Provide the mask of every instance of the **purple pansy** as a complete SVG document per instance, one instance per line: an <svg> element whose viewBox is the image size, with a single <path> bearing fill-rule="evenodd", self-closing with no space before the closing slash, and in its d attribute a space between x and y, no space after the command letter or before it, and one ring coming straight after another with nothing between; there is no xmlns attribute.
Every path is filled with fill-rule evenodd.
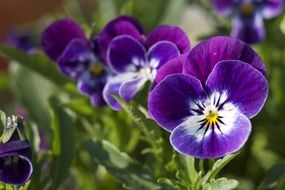
<svg viewBox="0 0 285 190"><path fill-rule="evenodd" d="M249 119L253 117L260 111L264 104L268 93L268 85L265 75L265 67L259 56L248 46L243 42L234 38L224 37L214 37L197 45L190 53L183 66L183 73L178 73L165 76L163 72L160 77L164 78L149 94L148 106L151 117L162 127L171 133L170 140L172 145L178 152L199 158L214 158L221 157L239 150L245 143L251 131L251 124Z"/></svg>
<svg viewBox="0 0 285 190"><path fill-rule="evenodd" d="M283 0L212 0L215 9L218 14L226 16L232 16L232 36L242 40L250 44L261 42L265 36L265 32L263 22L263 18L269 19L275 17L280 14L283 8Z"/></svg>
<svg viewBox="0 0 285 190"><path fill-rule="evenodd" d="M143 28L139 22L134 18L129 16L120 16L116 18L107 23L107 24L103 29L99 36L98 41L97 39L98 43L101 57L106 63L107 61L107 51L110 44L113 39L118 36L123 35L128 35L138 40L139 41L143 41L144 39L144 32Z"/></svg>
<svg viewBox="0 0 285 190"><path fill-rule="evenodd" d="M119 110L122 108L117 101L112 97L112 94L117 94L127 101L131 100L141 88L143 88L144 84L148 81L154 82L157 71L167 62L179 56L180 54L188 52L190 48L190 43L186 34L178 27L162 25L156 28L147 36L145 40L137 35L137 38L131 35L120 35L114 38L109 44L107 54L107 62L117 75L110 79L107 83L103 91L103 96L108 105L115 110Z"/></svg>
<svg viewBox="0 0 285 190"><path fill-rule="evenodd" d="M68 19L61 19L51 24L42 34L41 43L47 55L57 63L60 69L63 74L72 78L78 80L78 87L80 92L89 96L90 96L91 101L94 106L101 106L105 104L102 95L102 91L109 75L109 72L105 64L104 65L99 56L98 37L96 37L90 42L85 35L83 30L77 23L72 20Z"/></svg>
<svg viewBox="0 0 285 190"><path fill-rule="evenodd" d="M30 143L26 140L20 139L18 128L22 127L22 118L13 116L10 117L8 117L8 121L2 137L2 139L5 134L5 130L13 130L13 128L16 128L13 133L8 142L0 143L0 181L7 184L20 185L24 184L28 181L31 176L33 169L32 162L31 164L32 155Z"/></svg>
<svg viewBox="0 0 285 190"><path fill-rule="evenodd" d="M29 53L31 53L36 52L39 47L39 43L37 37L36 39L36 35L31 32L33 31L28 31L23 32L15 30L13 30L8 33L8 36L6 40L6 44L10 46L21 50L22 51Z"/></svg>

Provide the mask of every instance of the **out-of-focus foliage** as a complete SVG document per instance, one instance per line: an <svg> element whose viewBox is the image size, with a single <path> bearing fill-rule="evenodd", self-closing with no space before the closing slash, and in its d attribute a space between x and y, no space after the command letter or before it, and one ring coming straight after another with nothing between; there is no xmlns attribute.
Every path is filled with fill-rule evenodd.
<svg viewBox="0 0 285 190"><path fill-rule="evenodd" d="M270 93L265 108L253 121L253 130L248 142L239 154L230 155L220 160L200 160L178 154L171 147L168 140L169 134L157 126L149 117L145 105L148 88L130 103L126 103L118 97L114 97L122 104L124 110L120 112L115 112L106 107L102 108L96 108L92 107L88 98L78 93L75 82L63 77L54 63L42 54L29 55L13 48L0 45L0 53L15 62L10 64L9 74L0 73L0 90L8 96L8 100L2 108L7 112L16 112L16 108L24 107L29 139L33 145L34 156L33 160L34 172L30 181L19 189L82 189L91 190L132 189L141 190L150 189L225 190L238 189L242 190L261 189L285 189L285 171L284 167L285 155L285 124L284 120L285 110L285 13L280 16L265 22L266 30L266 41L253 47L260 55L267 67L267 76L270 86ZM67 0L62 11L48 18L52 22L55 18L70 17L81 22L88 35L97 34L109 20L120 14L127 14L137 17L148 31L159 24L170 24L186 26L191 41L191 31L198 27L203 28L208 23L201 23L199 18L206 17L211 18L211 26L216 26L206 34L200 35L198 40L215 35L230 35L230 20L216 16L209 1L162 0ZM199 7L199 14L193 15L191 19L197 20L197 24L189 27L186 22L192 7ZM1 184L0 189L12 189L15 187ZM47 26L43 25L41 30Z"/></svg>

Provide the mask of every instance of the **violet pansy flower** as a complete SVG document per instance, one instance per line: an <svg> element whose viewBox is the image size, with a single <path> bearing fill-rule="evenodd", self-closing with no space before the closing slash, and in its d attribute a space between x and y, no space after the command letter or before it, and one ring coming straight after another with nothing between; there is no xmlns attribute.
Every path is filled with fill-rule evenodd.
<svg viewBox="0 0 285 190"><path fill-rule="evenodd" d="M126 35L130 36L139 41L143 41L144 39L144 32L143 28L139 22L134 18L129 16L120 16L108 22L100 34L98 40L100 54L102 58L106 63L107 61L107 51L110 44L113 39L118 36L122 35Z"/></svg>
<svg viewBox="0 0 285 190"><path fill-rule="evenodd" d="M259 56L248 46L243 42L234 38L224 37L214 37L197 45L190 53L183 66L183 73L173 74L164 77L165 72L161 73L163 80L150 92L148 103L149 111L153 119L162 127L171 133L170 140L173 147L180 153L200 158L213 158L222 157L228 154L238 151L245 143L248 138L251 131L251 124L249 119L253 117L260 111L264 104L268 94L268 85L265 75L265 67Z"/></svg>
<svg viewBox="0 0 285 190"><path fill-rule="evenodd" d="M8 33L8 36L6 40L6 44L10 46L21 50L28 53L32 53L36 51L39 47L39 43L36 35L31 33L31 31L29 31L30 33L26 32L22 32L14 30L13 30Z"/></svg>
<svg viewBox="0 0 285 190"><path fill-rule="evenodd" d="M242 40L250 44L261 42L265 36L265 31L263 22L263 18L269 19L275 17L280 14L283 8L283 0L212 0L212 3L217 13L224 16L232 16L232 36Z"/></svg>
<svg viewBox="0 0 285 190"><path fill-rule="evenodd" d="M63 74L77 80L78 82L78 88L81 93L90 96L92 104L95 106L100 106L105 105L105 101L103 100L102 93L103 88L109 75L109 72L106 66L100 59L99 52L98 37L96 37L92 40L88 40L84 33L82 29L77 23L70 19L61 19L51 24L42 34L41 43L47 55L53 60L57 63L60 69Z"/></svg>
<svg viewBox="0 0 285 190"><path fill-rule="evenodd" d="M33 169L32 162L31 164L32 155L30 143L26 140L22 139L19 135L19 131L21 127L23 127L22 121L21 117L12 116L8 118L7 125L1 138L2 142L0 145L0 181L3 183L15 185L20 185L24 184L28 181L31 176ZM15 130L9 136L9 132L5 135L5 131L10 131ZM4 141L8 134L9 138Z"/></svg>
<svg viewBox="0 0 285 190"><path fill-rule="evenodd" d="M129 35L120 35L116 37L110 42L107 54L107 61L116 74L116 76L110 79L107 83L103 91L103 96L108 105L115 110L120 110L121 106L112 96L112 94L117 94L127 101L129 101L143 88L144 84L148 81L154 82L156 74L160 67L172 59L177 57L181 54L189 52L190 47L190 43L187 36L180 28L172 26L159 26L150 33L144 41Z"/></svg>

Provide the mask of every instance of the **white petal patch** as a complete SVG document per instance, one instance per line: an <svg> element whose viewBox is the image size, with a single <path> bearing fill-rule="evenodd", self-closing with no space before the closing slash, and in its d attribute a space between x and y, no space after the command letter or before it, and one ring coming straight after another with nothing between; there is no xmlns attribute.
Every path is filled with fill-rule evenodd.
<svg viewBox="0 0 285 190"><path fill-rule="evenodd" d="M156 59L151 59L149 62L149 67L153 69L156 69L158 66L160 61Z"/></svg>
<svg viewBox="0 0 285 190"><path fill-rule="evenodd" d="M233 104L231 102L227 102L227 95L226 91L222 92L223 93L217 92L213 92L207 99L195 101L191 101L190 104L191 113L194 115L188 117L186 121L180 125L185 131L185 135L188 134L195 136L197 141L199 142L206 138L213 132L219 135L229 135L234 126L238 114L239 116L239 111L237 107Z"/></svg>

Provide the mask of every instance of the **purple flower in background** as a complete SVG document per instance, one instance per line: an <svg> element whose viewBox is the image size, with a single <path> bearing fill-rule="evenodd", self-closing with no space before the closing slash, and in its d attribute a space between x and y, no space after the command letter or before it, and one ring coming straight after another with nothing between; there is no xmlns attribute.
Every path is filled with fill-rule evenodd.
<svg viewBox="0 0 285 190"><path fill-rule="evenodd" d="M107 24L103 29L99 36L98 40L99 50L101 56L103 60L107 63L107 51L110 44L113 39L118 36L122 35L126 35L130 36L139 41L143 41L144 39L144 32L143 28L139 22L134 18L129 16L120 16L116 18L107 23Z"/></svg>
<svg viewBox="0 0 285 190"><path fill-rule="evenodd" d="M148 104L150 114L159 125L171 133L170 140L173 147L180 153L200 158L214 158L221 157L239 150L245 143L251 131L251 124L249 119L253 117L260 111L264 104L268 93L268 85L265 75L265 67L259 56L248 46L243 42L234 38L224 37L214 37L197 45L190 53L183 66L183 73L173 74L165 77L165 72L160 73L164 79L150 92Z"/></svg>
<svg viewBox="0 0 285 190"><path fill-rule="evenodd" d="M172 26L159 26L150 33L145 40L139 35L135 37L132 35L120 35L116 37L110 42L106 56L108 64L109 64L116 74L116 76L111 78L107 83L103 91L103 96L108 105L115 110L120 110L121 106L112 96L112 94L119 94L124 100L129 101L136 95L138 91L142 89L147 80L153 82L157 72L160 68L163 65L167 62L183 53L189 52L190 47L190 43L187 36L180 28ZM123 29L124 25L120 27Z"/></svg>
<svg viewBox="0 0 285 190"><path fill-rule="evenodd" d="M57 63L60 69L63 74L72 78L78 80L78 85L79 91L83 94L90 96L92 104L95 106L100 106L105 105L102 95L102 91L109 75L109 72L106 66L100 59L99 52L98 37L96 37L91 41L87 39L81 27L77 23L72 20L68 19L61 19L51 24L42 34L41 43L47 55L53 60Z"/></svg>
<svg viewBox="0 0 285 190"><path fill-rule="evenodd" d="M33 169L32 162L31 164L32 154L30 144L27 140L20 139L19 132L20 128L23 127L22 118L20 117L12 116L8 118L7 127L4 129L4 133L1 138L2 142L0 145L0 181L7 184L20 185L25 184L29 179L32 173ZM6 131L14 130L12 134L7 142L3 142L5 137L9 136L9 132L5 134L5 130Z"/></svg>
<svg viewBox="0 0 285 190"><path fill-rule="evenodd" d="M22 32L20 31L12 30L11 33L10 31L6 40L6 44L7 44L15 48L17 48L23 51L28 53L32 53L36 51L39 47L40 45L37 38L38 37L37 35L32 33L32 31L29 31L29 33L26 31Z"/></svg>
<svg viewBox="0 0 285 190"><path fill-rule="evenodd" d="M232 16L232 36L242 40L250 44L261 42L265 36L265 31L263 22L263 18L269 19L275 17L280 14L283 8L283 0L211 0L217 13L224 16Z"/></svg>

